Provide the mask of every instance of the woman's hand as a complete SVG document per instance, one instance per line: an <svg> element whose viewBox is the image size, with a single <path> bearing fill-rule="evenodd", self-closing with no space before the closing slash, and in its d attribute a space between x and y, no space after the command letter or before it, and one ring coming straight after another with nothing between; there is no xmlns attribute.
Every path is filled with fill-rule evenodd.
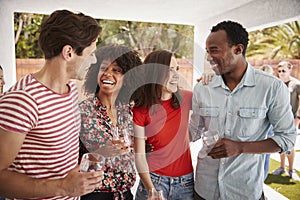
<svg viewBox="0 0 300 200"><path fill-rule="evenodd" d="M200 82L201 81L203 85L207 85L212 79L213 76L215 76L215 72L213 71L206 71L208 72L203 72L202 76L198 79L197 78L197 82Z"/></svg>
<svg viewBox="0 0 300 200"><path fill-rule="evenodd" d="M115 141L108 140L105 145L99 148L95 152L100 154L105 157L111 157L120 156L129 153L131 150L130 146L127 145L122 138L121 136L120 139L121 140L113 140Z"/></svg>

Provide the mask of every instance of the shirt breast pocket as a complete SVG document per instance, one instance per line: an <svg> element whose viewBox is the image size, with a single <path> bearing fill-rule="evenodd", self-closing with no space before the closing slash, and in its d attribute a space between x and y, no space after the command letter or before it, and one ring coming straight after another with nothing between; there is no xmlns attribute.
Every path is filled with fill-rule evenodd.
<svg viewBox="0 0 300 200"><path fill-rule="evenodd" d="M262 125L263 124L266 117L267 109L261 108L240 108L239 112L239 116L241 121L241 126L243 127L241 132L241 136L246 137L248 137L256 133L257 131Z"/></svg>
<svg viewBox="0 0 300 200"><path fill-rule="evenodd" d="M209 107L207 108L200 108L199 112L200 116L207 117L218 117L219 113L218 108L213 107Z"/></svg>
<svg viewBox="0 0 300 200"><path fill-rule="evenodd" d="M199 113L201 117L204 121L206 129L218 129L219 125L218 127L219 112L219 108L215 107L202 107L201 109L200 107Z"/></svg>

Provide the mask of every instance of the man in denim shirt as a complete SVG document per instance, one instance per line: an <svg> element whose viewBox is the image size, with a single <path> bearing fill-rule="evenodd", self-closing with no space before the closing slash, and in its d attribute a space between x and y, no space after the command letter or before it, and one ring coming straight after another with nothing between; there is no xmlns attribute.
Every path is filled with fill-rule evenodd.
<svg viewBox="0 0 300 200"><path fill-rule="evenodd" d="M293 117L289 101L289 91L283 82L273 76L255 69L246 61L245 56L248 43L248 33L240 24L230 21L224 21L213 27L206 41L207 58L216 74L208 85L198 84L194 87L193 106L193 112L190 125L190 133L193 140L198 139L205 130L216 129L220 132L220 138L206 157L198 159L195 182L195 199L220 200L228 199L233 200L258 200L263 199L264 159L266 153L285 152L293 148L296 138L296 130L293 124ZM274 136L267 139L267 134L271 124L274 129Z"/></svg>

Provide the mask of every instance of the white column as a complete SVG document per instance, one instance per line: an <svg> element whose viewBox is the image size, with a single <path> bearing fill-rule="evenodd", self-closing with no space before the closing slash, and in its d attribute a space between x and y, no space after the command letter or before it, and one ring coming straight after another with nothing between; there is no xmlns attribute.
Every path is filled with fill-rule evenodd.
<svg viewBox="0 0 300 200"><path fill-rule="evenodd" d="M198 24L194 26L194 63L193 78L194 76L193 85L197 84L196 79L201 77L201 76L204 71L205 61L204 63L205 55L205 51L206 53L205 46L205 42L207 34L206 33L210 31L208 30L203 30L204 28Z"/></svg>
<svg viewBox="0 0 300 200"><path fill-rule="evenodd" d="M15 55L14 34L14 22L13 9L12 11L10 4L9 6L9 1L3 1L1 2L0 13L0 17L1 21L0 26L0 45L1 43L0 52L0 63L4 71L4 76L6 84L5 83L4 92L16 82L16 70Z"/></svg>
<svg viewBox="0 0 300 200"><path fill-rule="evenodd" d="M199 25L195 25L194 28L194 55L193 72L193 85L194 87L197 82L196 81L197 78L201 77L203 70L204 72L204 67L202 63L203 63L203 51L200 44L201 44L201 39L199 33L200 28Z"/></svg>

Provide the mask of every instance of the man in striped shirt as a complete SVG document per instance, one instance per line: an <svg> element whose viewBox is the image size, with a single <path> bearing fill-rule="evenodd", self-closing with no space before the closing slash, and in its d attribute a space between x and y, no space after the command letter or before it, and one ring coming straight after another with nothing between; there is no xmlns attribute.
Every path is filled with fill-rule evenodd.
<svg viewBox="0 0 300 200"><path fill-rule="evenodd" d="M79 140L78 136L80 125L80 114L78 108L78 93L76 85L70 79L80 79L85 68L96 61L94 53L101 28L94 19L81 13L77 14L66 10L59 10L54 12L45 20L41 26L39 41L40 46L45 56L45 62L43 68L35 74L30 74L24 77L8 90L0 99L0 195L12 199L78 199L81 195L92 192L103 178L102 172L79 172L78 163Z"/></svg>

